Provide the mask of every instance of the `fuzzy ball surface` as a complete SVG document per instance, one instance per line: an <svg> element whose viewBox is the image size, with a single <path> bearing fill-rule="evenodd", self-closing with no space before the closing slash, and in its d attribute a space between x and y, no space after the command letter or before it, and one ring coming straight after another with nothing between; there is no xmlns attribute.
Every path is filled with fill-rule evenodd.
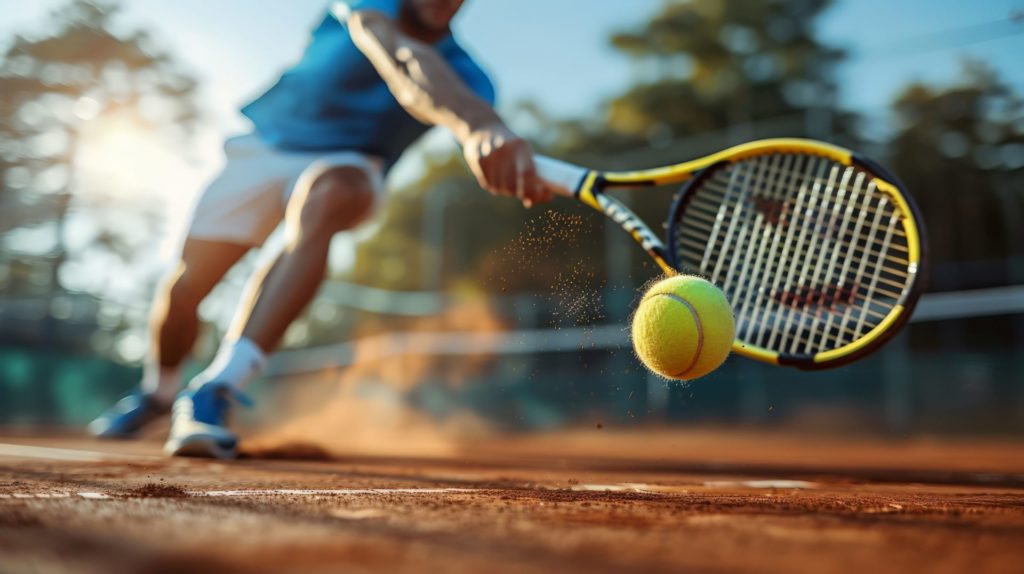
<svg viewBox="0 0 1024 574"><path fill-rule="evenodd" d="M677 275L657 282L645 293L633 317L631 331L634 350L646 367L657 374L670 379L691 380L706 375L719 367L729 355L735 334L734 316L730 305L724 293L712 283L700 277L689 275Z"/></svg>

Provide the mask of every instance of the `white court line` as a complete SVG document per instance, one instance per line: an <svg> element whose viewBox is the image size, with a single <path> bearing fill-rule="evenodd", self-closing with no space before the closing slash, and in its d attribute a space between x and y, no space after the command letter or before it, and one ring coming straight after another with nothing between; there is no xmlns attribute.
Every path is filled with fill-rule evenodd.
<svg viewBox="0 0 1024 574"><path fill-rule="evenodd" d="M612 492L646 492L646 490L637 487L637 485L627 484L578 484L571 487L571 490L577 491Z"/></svg>
<svg viewBox="0 0 1024 574"><path fill-rule="evenodd" d="M412 495L449 494L477 492L487 489L454 488L374 488L370 489L248 489L244 490L184 491L188 498L221 498L275 496L356 496L398 494ZM638 483L621 483L619 484L580 484L572 487L573 491L629 492L670 495L675 494L687 494L692 486L667 486ZM722 481L704 482L700 486L716 488L733 488L738 487L762 489L803 489L816 487L815 483L796 480L753 480L749 481ZM127 493L109 493L80 491L71 493L67 492L43 493L20 493L0 494L0 499L45 499L77 497L95 500L107 500L139 498Z"/></svg>
<svg viewBox="0 0 1024 574"><path fill-rule="evenodd" d="M284 496L342 496L365 495L404 494L416 495L421 494L442 494L474 492L478 489L454 488L378 488L374 489L290 489L195 491L185 491L187 497L208 498L263 496L273 495ZM20 493L0 494L0 499L46 499L78 497L87 499L100 500L128 499L137 498L130 494L93 492L80 491L72 493L68 492L40 493Z"/></svg>
<svg viewBox="0 0 1024 574"><path fill-rule="evenodd" d="M137 455L108 453L95 451L77 450L46 447L0 443L0 456L56 460L94 462L115 459L155 459L164 457L148 455Z"/></svg>
<svg viewBox="0 0 1024 574"><path fill-rule="evenodd" d="M678 486L657 485L641 483L620 483L618 484L580 484L572 486L571 490L575 491L590 492L627 492L647 494L659 494L663 495L682 494L688 494L694 485Z"/></svg>
<svg viewBox="0 0 1024 574"><path fill-rule="evenodd" d="M573 486L573 491L620 492L631 492L651 494L683 494L687 493L696 486L700 486L712 488L741 488L764 489L807 489L816 487L816 483L798 480L748 480L744 481L708 481L695 485L670 486L639 483L600 484L581 484Z"/></svg>
<svg viewBox="0 0 1024 574"><path fill-rule="evenodd" d="M479 489L455 488L376 488L372 489L297 489L245 490L199 491L187 491L188 496L201 497L238 497L276 495L295 496L348 495L403 494L438 494L475 492Z"/></svg>
<svg viewBox="0 0 1024 574"><path fill-rule="evenodd" d="M63 492L54 492L50 493L16 493L6 494L0 493L0 499L60 499L69 498L76 496L87 499L112 499L113 497L107 494L96 492L79 492L75 493Z"/></svg>
<svg viewBox="0 0 1024 574"><path fill-rule="evenodd" d="M807 489L816 487L816 483L799 480L790 480L781 479L777 480L759 480L737 481L708 481L703 483L704 487L719 488L733 488L738 487L743 488L766 489Z"/></svg>

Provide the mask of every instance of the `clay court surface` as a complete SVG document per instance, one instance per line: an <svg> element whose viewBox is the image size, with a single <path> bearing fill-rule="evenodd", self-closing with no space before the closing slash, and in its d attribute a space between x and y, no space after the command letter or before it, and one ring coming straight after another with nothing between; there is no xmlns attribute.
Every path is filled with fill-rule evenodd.
<svg viewBox="0 0 1024 574"><path fill-rule="evenodd" d="M559 572L662 571L685 572L1021 572L1024 561L1024 445L951 443L936 440L893 443L675 431L617 432L591 431L504 439L462 445L449 455L330 456L314 447L296 445L262 448L235 462L162 458L158 442L109 443L62 437L3 436L0 440L0 572L165 572L179 571L256 572Z"/></svg>

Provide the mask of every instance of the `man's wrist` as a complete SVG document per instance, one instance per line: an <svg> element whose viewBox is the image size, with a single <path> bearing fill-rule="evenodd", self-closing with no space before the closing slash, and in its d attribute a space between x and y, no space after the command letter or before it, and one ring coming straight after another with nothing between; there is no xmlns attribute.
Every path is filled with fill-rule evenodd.
<svg viewBox="0 0 1024 574"><path fill-rule="evenodd" d="M499 116L493 110L487 110L463 116L459 132L455 134L460 143L464 144L475 134L485 130L505 130L507 129Z"/></svg>

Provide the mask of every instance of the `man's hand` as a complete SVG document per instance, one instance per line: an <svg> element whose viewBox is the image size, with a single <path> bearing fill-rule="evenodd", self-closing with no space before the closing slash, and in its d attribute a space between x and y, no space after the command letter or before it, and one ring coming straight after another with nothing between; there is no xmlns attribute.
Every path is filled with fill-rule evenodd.
<svg viewBox="0 0 1024 574"><path fill-rule="evenodd" d="M463 143L463 153L469 167L483 188L495 195L516 197L527 207L551 200L551 192L538 177L533 159L533 151L529 143L517 136L501 123L495 123L472 131Z"/></svg>
<svg viewBox="0 0 1024 574"><path fill-rule="evenodd" d="M467 164L482 187L496 195L516 197L527 207L550 200L551 192L537 176L531 146L513 133L503 124L491 105L472 92L434 48L402 33L394 22L375 10L359 10L349 16L348 23L354 42L367 57L384 80L399 103L414 117L427 124L445 126L460 141Z"/></svg>

